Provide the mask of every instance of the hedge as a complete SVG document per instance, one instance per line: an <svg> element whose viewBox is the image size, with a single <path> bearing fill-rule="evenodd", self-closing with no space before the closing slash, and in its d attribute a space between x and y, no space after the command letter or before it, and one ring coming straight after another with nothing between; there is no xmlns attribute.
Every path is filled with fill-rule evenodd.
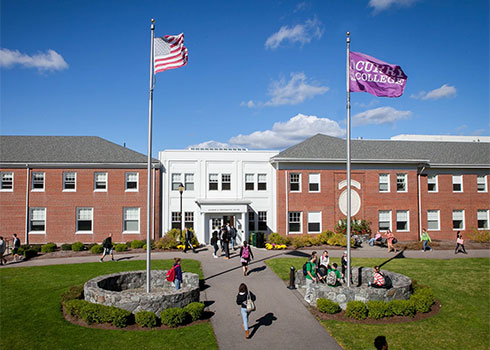
<svg viewBox="0 0 490 350"><path fill-rule="evenodd" d="M184 323L186 321L187 313L181 308L169 308L165 310L160 314L161 321L163 324L171 327L175 327L179 325Z"/></svg>
<svg viewBox="0 0 490 350"><path fill-rule="evenodd" d="M339 304L328 299L322 298L320 298L316 300L317 309L321 312L324 313L333 314L337 313L341 311Z"/></svg>
<svg viewBox="0 0 490 350"><path fill-rule="evenodd" d="M390 308L394 315L403 316L409 316L414 317L416 312L415 303L411 300L393 300L388 303L388 308Z"/></svg>
<svg viewBox="0 0 490 350"><path fill-rule="evenodd" d="M202 318L203 313L205 307L203 303L199 302L193 302L184 307L184 311L188 314L192 321L196 321Z"/></svg>
<svg viewBox="0 0 490 350"><path fill-rule="evenodd" d="M352 318L358 320L362 320L366 319L368 314L368 310L366 304L361 301L351 301L347 303L347 307L345 313L347 317Z"/></svg>
<svg viewBox="0 0 490 350"><path fill-rule="evenodd" d="M90 250L92 254L101 254L104 250L103 246L101 245L95 245L91 247Z"/></svg>
<svg viewBox="0 0 490 350"><path fill-rule="evenodd" d="M135 314L135 322L142 327L152 328L157 326L158 322L158 320L157 315L153 312L145 311L141 311Z"/></svg>
<svg viewBox="0 0 490 350"><path fill-rule="evenodd" d="M366 304L368 311L368 317L372 319L380 319L384 317L391 316L393 315L391 310L387 308L388 304L382 301L373 300L375 301L370 301L366 302Z"/></svg>
<svg viewBox="0 0 490 350"><path fill-rule="evenodd" d="M55 252L57 247L55 243L49 242L51 243L44 244L41 248L41 252L44 253Z"/></svg>
<svg viewBox="0 0 490 350"><path fill-rule="evenodd" d="M72 244L67 243L63 243L61 246L61 250L65 251L69 251L72 250Z"/></svg>
<svg viewBox="0 0 490 350"><path fill-rule="evenodd" d="M141 240L133 240L131 243L131 248L133 249L137 249L142 248L145 244L145 242Z"/></svg>
<svg viewBox="0 0 490 350"><path fill-rule="evenodd" d="M61 294L61 301L63 304L70 300L81 299L83 299L84 286L82 285L77 285L70 287L67 291Z"/></svg>
<svg viewBox="0 0 490 350"><path fill-rule="evenodd" d="M128 249L128 248L127 244L123 243L124 244L116 244L115 246L115 250L116 252L120 252L127 251Z"/></svg>
<svg viewBox="0 0 490 350"><path fill-rule="evenodd" d="M83 243L81 242L76 242L72 244L72 248L70 248L74 251L81 251L85 249L83 248L85 248Z"/></svg>

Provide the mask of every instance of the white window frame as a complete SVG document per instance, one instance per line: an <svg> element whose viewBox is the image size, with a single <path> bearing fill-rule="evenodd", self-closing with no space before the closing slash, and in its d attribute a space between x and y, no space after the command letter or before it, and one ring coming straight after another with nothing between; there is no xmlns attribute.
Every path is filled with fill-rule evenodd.
<svg viewBox="0 0 490 350"><path fill-rule="evenodd" d="M309 173L308 176L308 191L312 193L319 193L321 188L321 178L320 173ZM318 189L316 190L311 190L311 186L312 184L316 184L318 187Z"/></svg>
<svg viewBox="0 0 490 350"><path fill-rule="evenodd" d="M452 192L455 193L461 193L464 191L463 188L463 175L452 175ZM456 184L460 184L461 188L461 190L457 191L454 190L454 185L458 185Z"/></svg>
<svg viewBox="0 0 490 350"><path fill-rule="evenodd" d="M140 217L140 208L138 207L124 207L123 210L123 234L140 234L140 226L141 222ZM138 224L137 230L126 230L126 222L130 222L128 221L133 221L131 222L137 221L137 226ZM134 217L128 218L128 210L135 210L136 208L137 216L136 220Z"/></svg>
<svg viewBox="0 0 490 350"><path fill-rule="evenodd" d="M255 189L255 174L251 173L246 173L244 179L245 184L244 189L246 191L254 191ZM248 188L247 190L247 185L251 185L252 189Z"/></svg>
<svg viewBox="0 0 490 350"><path fill-rule="evenodd" d="M290 192L301 192L301 173L289 173L289 188ZM293 183L296 184L298 184L298 190L292 190L291 188ZM293 176L295 177L295 181L291 181L293 180ZM297 180L296 178L297 175Z"/></svg>
<svg viewBox="0 0 490 350"><path fill-rule="evenodd" d="M184 219L183 223L184 227L191 228L195 229L194 228L194 222L195 215L194 217L194 212L190 211L192 212L184 212ZM192 223L192 225L187 225L190 223Z"/></svg>
<svg viewBox="0 0 490 350"><path fill-rule="evenodd" d="M181 228L180 226L181 222L180 218L181 214L180 211L178 212L171 212L171 227L169 228L173 229L175 228L180 230ZM179 227L174 227L174 225L177 222ZM174 219L178 219L179 220L174 220Z"/></svg>
<svg viewBox="0 0 490 350"><path fill-rule="evenodd" d="M0 172L0 182L1 180L0 188L0 192L13 192L14 190L14 172ZM11 182L11 188L3 188L4 184L4 183L8 183ZM8 177L10 174L11 180L12 181L4 181L4 176Z"/></svg>
<svg viewBox="0 0 490 350"><path fill-rule="evenodd" d="M248 212L248 227L249 231L256 231L257 225L257 221L256 223L257 216L255 212L256 211L250 210ZM252 227L250 227L250 223L253 223L254 226Z"/></svg>
<svg viewBox="0 0 490 350"><path fill-rule="evenodd" d="M138 192L139 190L139 173L137 172L126 172L125 175L125 192ZM136 188L128 188L128 183L131 182L136 182ZM136 181L129 181L128 177L132 175L136 175Z"/></svg>
<svg viewBox="0 0 490 350"><path fill-rule="evenodd" d="M379 210L378 213L378 230L381 231L386 231L388 230L393 231L392 228L392 211L390 210ZM382 213L388 215L389 217L389 227L388 229L384 228L381 228L381 222L388 222L385 220L381 220L381 217Z"/></svg>
<svg viewBox="0 0 490 350"><path fill-rule="evenodd" d="M35 207L33 208L29 208L29 234L46 234L47 226L47 209L45 208L39 207ZM42 221L40 220L44 221L44 230L42 231L33 231L32 228L32 222L35 221ZM43 211L43 218L41 219L34 220L34 211Z"/></svg>
<svg viewBox="0 0 490 350"><path fill-rule="evenodd" d="M95 172L94 175L94 192L107 192L108 190L108 173L106 172ZM103 182L101 181L97 181L98 174L99 175L105 175L105 188L97 188L97 182Z"/></svg>
<svg viewBox="0 0 490 350"><path fill-rule="evenodd" d="M398 173L396 174L397 188L397 192L405 193L408 192L408 174L406 173ZM404 189L400 190L398 188L399 179L403 179L403 181Z"/></svg>
<svg viewBox="0 0 490 350"><path fill-rule="evenodd" d="M463 209L456 209L452 211L452 225L453 231L464 230L465 228L465 210ZM454 228L454 221L456 220L460 220L461 222L461 227ZM461 213L461 219L455 218L455 214L457 213Z"/></svg>
<svg viewBox="0 0 490 350"><path fill-rule="evenodd" d="M478 209L477 212L477 229L480 230L488 230L489 228L489 210L487 209ZM480 228L479 226L478 228L478 221L480 221L480 220L484 221L485 219L486 223L485 227Z"/></svg>
<svg viewBox="0 0 490 350"><path fill-rule="evenodd" d="M185 191L194 191L195 185L194 177L194 173L185 173L184 176L184 185Z"/></svg>
<svg viewBox="0 0 490 350"><path fill-rule="evenodd" d="M432 193L437 193L438 191L438 175L428 175L427 178L427 192ZM433 184L435 188L434 190L429 190L429 184Z"/></svg>
<svg viewBox="0 0 490 350"><path fill-rule="evenodd" d="M232 174L230 173L222 173L220 177L221 179L221 191L231 191L232 189ZM228 184L229 186L229 188L225 189L224 188L223 184ZM230 181L225 181L225 177L228 180Z"/></svg>
<svg viewBox="0 0 490 350"><path fill-rule="evenodd" d="M218 173L210 173L208 176L208 191L219 191L219 178L220 178ZM211 189L211 184L216 184L216 188L215 189Z"/></svg>
<svg viewBox="0 0 490 350"><path fill-rule="evenodd" d="M257 190L260 191L267 191L267 174L265 173L260 173L258 174L257 175ZM265 188L260 188L263 187Z"/></svg>
<svg viewBox="0 0 490 350"><path fill-rule="evenodd" d="M69 171L67 172L63 172L63 187L62 191L65 192L76 192L77 186L77 173L73 171ZM69 174L73 174L74 176L74 188L66 188L66 186L69 182L70 184L72 183L67 181L67 177Z"/></svg>
<svg viewBox="0 0 490 350"><path fill-rule="evenodd" d="M427 224L426 226L428 231L440 231L440 210L427 210ZM437 228L430 228L429 222L431 221L436 221L437 225ZM431 212L433 214L436 214L437 218L437 221L430 217Z"/></svg>
<svg viewBox="0 0 490 350"><path fill-rule="evenodd" d="M390 174L388 173L382 173L378 174L378 191L381 193L389 193L390 191ZM386 184L387 185L387 189L386 190L382 190L381 187L382 184ZM381 181L385 179L388 181Z"/></svg>
<svg viewBox="0 0 490 350"><path fill-rule="evenodd" d="M76 210L76 234L93 234L94 228L94 208L88 207L77 207ZM82 221L79 216L80 210L84 210L85 209L90 209L91 215L90 222L91 220L91 230L89 231L80 231L79 228L79 221ZM88 221L88 219L86 220L82 220L84 221Z"/></svg>
<svg viewBox="0 0 490 350"><path fill-rule="evenodd" d="M172 173L171 176L171 190L174 191L178 191L179 186L182 184L182 174L180 173Z"/></svg>
<svg viewBox="0 0 490 350"><path fill-rule="evenodd" d="M487 179L487 175L477 175L477 188L477 192L481 193L485 193L488 192L488 186ZM482 184L484 185L484 189L482 190L481 191L478 187ZM483 181L480 181L478 180L482 178L483 178Z"/></svg>
<svg viewBox="0 0 490 350"><path fill-rule="evenodd" d="M267 231L267 226L268 228L267 221L267 211L258 211L257 214L257 231ZM266 228L260 228L261 224L266 226L264 227Z"/></svg>
<svg viewBox="0 0 490 350"><path fill-rule="evenodd" d="M410 230L410 215L409 210L397 210L396 213L396 222L397 232L409 232ZM398 222L405 222L403 221L399 221L398 214L399 213L406 213L406 229L402 230L398 230Z"/></svg>
<svg viewBox="0 0 490 350"><path fill-rule="evenodd" d="M321 233L322 231L322 214L321 210L316 212L308 212L307 215L307 232L313 234ZM319 227L318 231L314 231L310 230L310 223L313 224L319 223Z"/></svg>
<svg viewBox="0 0 490 350"><path fill-rule="evenodd" d="M303 213L300 211L291 211L289 212L288 213L288 233L291 234L301 234L302 232L302 219ZM299 231L291 231L290 228L291 223L299 223ZM297 221L291 221L291 214L299 214L299 220Z"/></svg>
<svg viewBox="0 0 490 350"><path fill-rule="evenodd" d="M31 186L31 191L34 192L44 192L45 190L45 183L46 177L45 172L32 172L32 178L31 176L32 181ZM41 175L42 173L42 188L34 188L35 183L39 183L39 181L34 179L36 175Z"/></svg>

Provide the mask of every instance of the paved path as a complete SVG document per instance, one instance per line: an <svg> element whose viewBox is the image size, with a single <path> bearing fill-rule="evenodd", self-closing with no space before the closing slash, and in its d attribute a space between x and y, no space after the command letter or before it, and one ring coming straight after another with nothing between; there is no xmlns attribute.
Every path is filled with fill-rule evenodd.
<svg viewBox="0 0 490 350"><path fill-rule="evenodd" d="M284 282L277 277L264 263L265 259L289 253L292 251L269 251L254 249L255 260L250 264L248 277L243 276L239 259L235 252L230 260L212 258L211 250L202 247L197 254L176 252L152 252L152 259L168 259L177 256L201 261L205 280L205 287L201 294L201 300L207 301L208 309L214 313L211 321L220 349L300 349L306 347L314 349L342 349L330 335L310 313L298 292L288 290ZM246 340L241 325L241 318L239 307L235 302L238 287L241 282L246 283L250 290L257 295L257 310L251 313L249 321L251 338ZM453 251L435 250L431 252L411 251L402 252L405 258L423 258L442 259L480 257L490 257L490 250L471 250L468 255L460 254L455 255ZM20 263L7 265L6 267L37 266L45 265L96 262L100 256L80 256L82 257L47 259L35 259ZM395 253L387 253L386 248L368 247L351 251L353 257L375 257L386 258L393 257ZM142 260L146 259L146 254L123 254L127 258ZM330 250L328 254L332 257L341 257L343 250ZM295 252L308 254L311 250Z"/></svg>

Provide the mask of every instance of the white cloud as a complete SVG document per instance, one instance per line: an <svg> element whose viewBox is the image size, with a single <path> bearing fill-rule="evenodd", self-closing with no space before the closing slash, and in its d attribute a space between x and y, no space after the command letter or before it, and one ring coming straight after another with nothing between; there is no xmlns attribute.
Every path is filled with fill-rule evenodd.
<svg viewBox="0 0 490 350"><path fill-rule="evenodd" d="M67 69L68 65L61 55L56 52L56 51L49 49L44 53L38 53L31 56L21 53L17 50L11 50L2 48L0 51L0 66L9 68L15 65L21 65L28 68L36 68L40 71L50 71Z"/></svg>
<svg viewBox="0 0 490 350"><path fill-rule="evenodd" d="M315 37L320 39L323 34L323 28L321 22L316 18L307 20L304 24L299 24L292 27L286 26L282 26L279 31L273 34L266 40L265 45L266 49L274 49L278 48L283 41L289 41L292 43L299 43L303 45L310 42Z"/></svg>
<svg viewBox="0 0 490 350"><path fill-rule="evenodd" d="M247 135L240 134L229 139L229 144L240 145L252 149L282 149L291 146L319 133L342 138L345 134L345 130L341 128L337 122L326 118L320 118L316 116L307 116L302 114L298 114L285 122L275 122L271 130L257 131Z"/></svg>
<svg viewBox="0 0 490 350"><path fill-rule="evenodd" d="M314 96L323 94L329 90L329 88L325 86L316 86L307 83L307 79L305 73L291 73L291 78L287 83L284 78L274 82L273 81L269 88L269 94L272 98L263 105L269 106L290 105L294 105L302 102L309 98L313 98Z"/></svg>
<svg viewBox="0 0 490 350"><path fill-rule="evenodd" d="M187 147L189 148L226 148L233 147L229 144L220 142L212 140L211 140L209 141L208 141L194 145L191 145Z"/></svg>
<svg viewBox="0 0 490 350"><path fill-rule="evenodd" d="M391 7L392 6L404 7L408 7L415 3L415 2L419 0L370 0L368 6L372 7L374 8L374 12L377 13L387 9Z"/></svg>
<svg viewBox="0 0 490 350"><path fill-rule="evenodd" d="M355 115L352 119L354 125L380 124L386 124L393 123L398 120L408 119L412 113L411 111L400 111L395 109L391 107L380 107L378 108L372 109Z"/></svg>
<svg viewBox="0 0 490 350"><path fill-rule="evenodd" d="M245 106L249 108L252 108L256 106L256 105L253 100L249 100L248 102L244 101L241 102L240 106Z"/></svg>
<svg viewBox="0 0 490 350"><path fill-rule="evenodd" d="M444 84L439 88L432 90L428 92L424 91L420 91L418 94L414 94L410 95L411 98L418 99L427 100L431 99L434 100L442 98L448 98L456 96L457 91L455 87L447 84Z"/></svg>

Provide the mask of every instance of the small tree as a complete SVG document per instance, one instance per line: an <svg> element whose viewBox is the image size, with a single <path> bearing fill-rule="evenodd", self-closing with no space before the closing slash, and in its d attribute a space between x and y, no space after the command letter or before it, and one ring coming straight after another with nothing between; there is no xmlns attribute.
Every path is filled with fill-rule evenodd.
<svg viewBox="0 0 490 350"><path fill-rule="evenodd" d="M371 223L363 219L359 220L355 219L356 218L351 218L351 234L359 235L366 234L370 234L372 233L371 226L370 228ZM335 232L345 234L347 233L347 219L345 218L346 219L342 219L336 224L335 228Z"/></svg>

